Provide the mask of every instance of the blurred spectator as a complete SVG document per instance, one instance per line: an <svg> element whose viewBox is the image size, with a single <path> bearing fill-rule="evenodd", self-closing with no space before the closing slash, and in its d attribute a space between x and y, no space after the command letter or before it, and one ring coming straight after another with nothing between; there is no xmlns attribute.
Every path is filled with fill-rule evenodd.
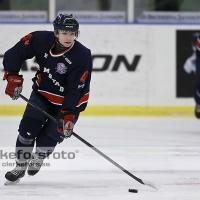
<svg viewBox="0 0 200 200"><path fill-rule="evenodd" d="M179 11L198 11L199 13L200 7L200 0L182 0L180 4L180 0L179 1Z"/></svg>
<svg viewBox="0 0 200 200"><path fill-rule="evenodd" d="M74 11L93 11L97 10L97 1L95 0L56 0L56 12L61 11L59 10Z"/></svg>
<svg viewBox="0 0 200 200"><path fill-rule="evenodd" d="M10 9L13 10L46 10L46 11L48 10L48 6L49 0L9 0L10 2Z"/></svg>
<svg viewBox="0 0 200 200"><path fill-rule="evenodd" d="M111 4L111 0L98 0L99 10L105 11L110 10Z"/></svg>
<svg viewBox="0 0 200 200"><path fill-rule="evenodd" d="M126 11L127 9L127 0L56 0L56 12L61 11L59 10L74 11L113 11Z"/></svg>
<svg viewBox="0 0 200 200"><path fill-rule="evenodd" d="M9 0L0 0L0 10L9 10L10 8L9 4Z"/></svg>
<svg viewBox="0 0 200 200"><path fill-rule="evenodd" d="M179 0L155 0L155 10L158 11L178 11L179 9Z"/></svg>

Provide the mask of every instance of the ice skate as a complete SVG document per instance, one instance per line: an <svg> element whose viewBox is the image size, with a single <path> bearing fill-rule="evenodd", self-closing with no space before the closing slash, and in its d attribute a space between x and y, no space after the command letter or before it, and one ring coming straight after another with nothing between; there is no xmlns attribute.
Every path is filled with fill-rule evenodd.
<svg viewBox="0 0 200 200"><path fill-rule="evenodd" d="M33 176L37 173L38 173L43 163L44 159L40 159L37 154L34 154L33 152L32 157L32 158L29 164L28 169L27 171L28 175Z"/></svg>
<svg viewBox="0 0 200 200"><path fill-rule="evenodd" d="M11 185L19 183L21 178L24 177L26 169L27 169L27 163L25 164L23 164L23 166L17 163L16 167L11 171L7 172L5 175L6 180L4 184L5 185Z"/></svg>

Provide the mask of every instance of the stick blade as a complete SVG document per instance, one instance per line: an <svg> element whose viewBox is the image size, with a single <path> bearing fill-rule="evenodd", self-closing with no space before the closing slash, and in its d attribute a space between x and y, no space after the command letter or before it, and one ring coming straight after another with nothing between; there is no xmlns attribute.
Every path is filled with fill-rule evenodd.
<svg viewBox="0 0 200 200"><path fill-rule="evenodd" d="M153 188L156 190L158 190L158 189L155 185L154 183L147 181L143 181L144 184Z"/></svg>

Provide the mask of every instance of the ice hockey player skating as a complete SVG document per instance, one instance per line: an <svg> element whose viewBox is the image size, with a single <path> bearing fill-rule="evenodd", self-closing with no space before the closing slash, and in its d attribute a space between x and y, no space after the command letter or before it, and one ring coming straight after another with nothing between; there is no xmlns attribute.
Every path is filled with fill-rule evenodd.
<svg viewBox="0 0 200 200"><path fill-rule="evenodd" d="M32 91L29 100L51 115L58 120L62 120L62 126L57 128L57 124L50 120L42 113L28 104L27 105L19 126L15 150L16 156L16 166L13 170L6 173L5 176L7 183L16 183L27 173L32 176L38 173L43 163L44 159L48 157L54 150L55 146L66 138L70 137L73 131L74 124L77 122L80 112L84 111L87 105L89 94L89 90L92 68L92 60L90 50L76 40L79 34L79 24L73 15L60 15L53 21L54 31L37 31L30 33L22 38L16 45L5 52L3 63L5 72L3 79L8 81L5 92L8 95L14 100L18 99L21 92L22 92L23 76L19 74L22 63L27 59L35 57L39 66L39 68L32 80L33 82ZM35 144L36 150L33 150Z"/></svg>

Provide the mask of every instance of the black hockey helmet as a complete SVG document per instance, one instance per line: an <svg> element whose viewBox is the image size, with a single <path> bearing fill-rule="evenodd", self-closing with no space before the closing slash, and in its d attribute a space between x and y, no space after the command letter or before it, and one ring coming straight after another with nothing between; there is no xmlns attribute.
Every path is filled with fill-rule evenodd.
<svg viewBox="0 0 200 200"><path fill-rule="evenodd" d="M67 14L63 15L64 14L59 14L53 22L55 36L56 35L58 34L58 30L69 31L75 32L76 33L76 37L78 37L79 31L79 24L76 20L72 14L68 15Z"/></svg>

